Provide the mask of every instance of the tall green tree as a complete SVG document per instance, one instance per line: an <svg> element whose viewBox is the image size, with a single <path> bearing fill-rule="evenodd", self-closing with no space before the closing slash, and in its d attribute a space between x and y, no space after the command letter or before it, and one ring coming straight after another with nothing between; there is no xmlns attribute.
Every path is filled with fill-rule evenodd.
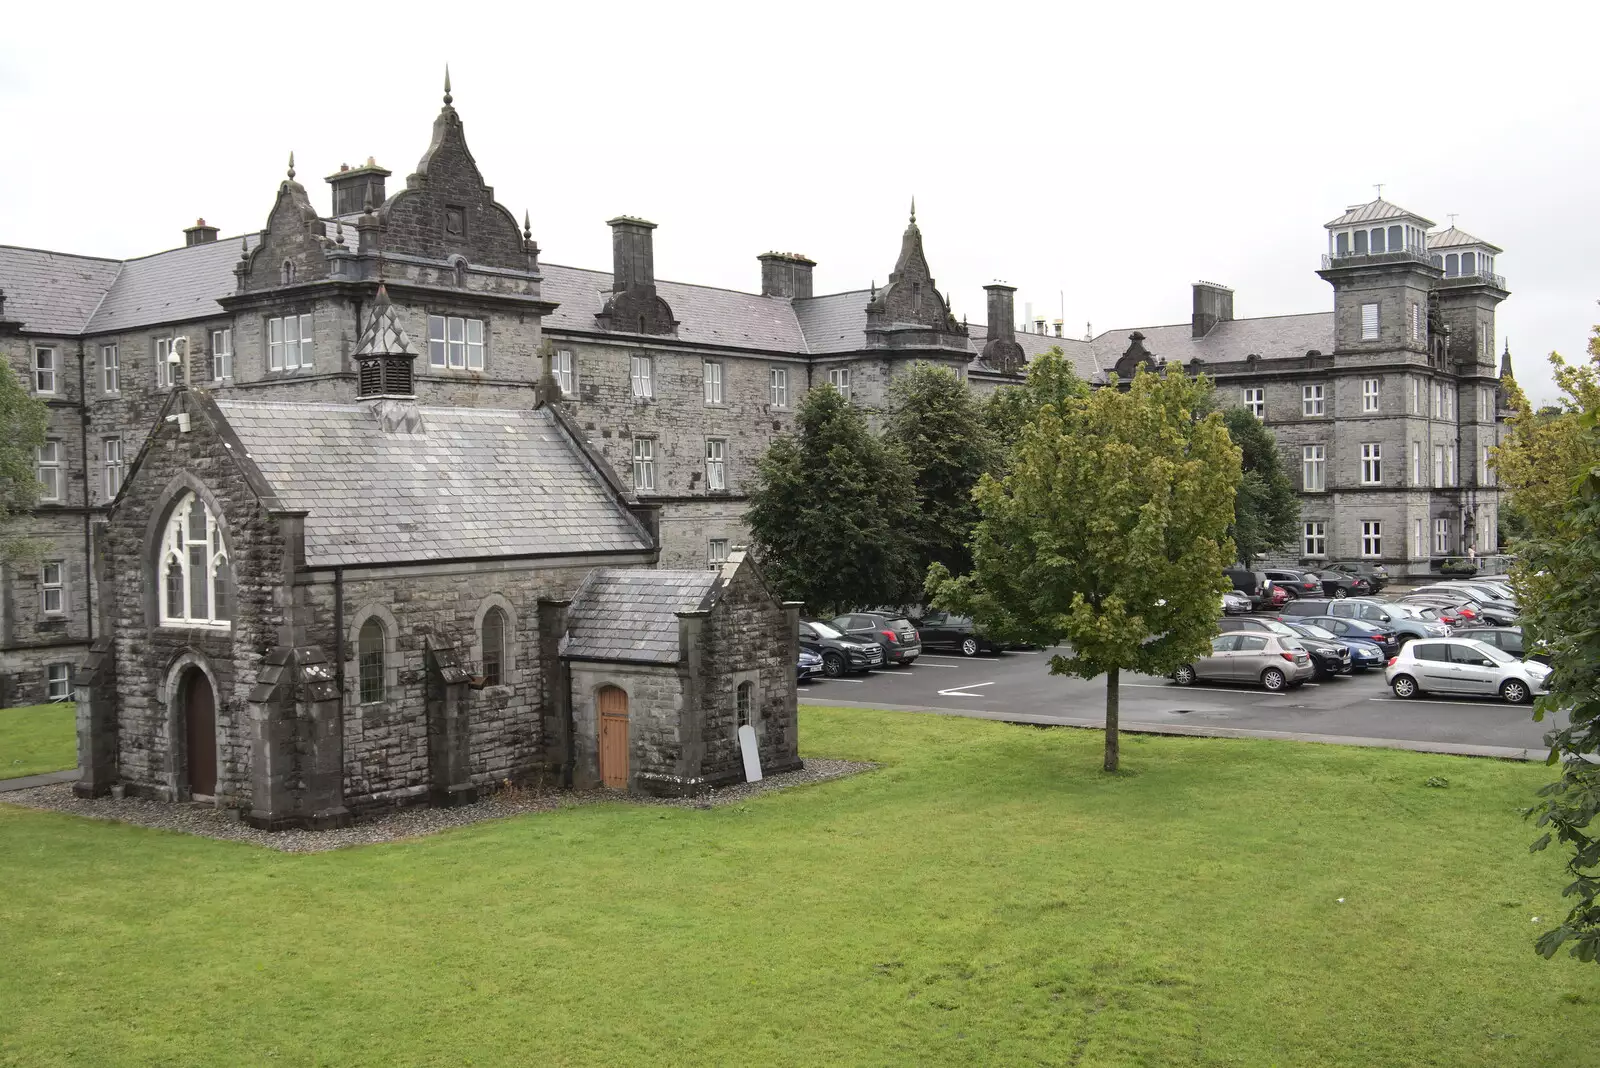
<svg viewBox="0 0 1600 1068"><path fill-rule="evenodd" d="M1126 392L1113 387L1046 405L1024 428L1004 478L984 477L976 492L982 517L973 536L974 570L956 578L935 564L926 581L936 606L971 615L996 636L1051 646L1067 641L1072 651L1051 657L1050 672L1084 678L1106 677L1105 770L1119 769L1119 676L1123 669L1163 675L1209 651L1218 615L1218 598L1228 587L1221 570L1235 558L1227 533L1241 476L1240 455L1218 413L1195 417L1208 387L1173 366L1164 375L1141 370Z"/></svg>
<svg viewBox="0 0 1600 1068"><path fill-rule="evenodd" d="M1566 868L1571 880L1562 893L1573 902L1561 924L1539 936L1534 947L1548 959L1566 944L1572 957L1600 963L1600 835L1593 824L1600 807L1600 362L1573 368L1552 354L1555 381L1564 394L1557 413L1535 412L1512 383L1510 432L1493 457L1496 471L1523 523L1511 546L1518 558L1512 577L1522 608L1521 623L1530 638L1547 643L1553 652L1549 692L1535 704L1535 719L1564 712L1568 724L1547 733L1551 765L1560 768L1560 778L1541 789L1538 802L1526 812L1543 831L1531 846L1537 852L1557 841L1568 850ZM1588 348L1595 361L1600 361L1600 330L1597 326Z"/></svg>
<svg viewBox="0 0 1600 1068"><path fill-rule="evenodd" d="M37 544L15 530L15 518L37 505L41 489L36 468L36 450L45 443L47 408L41 400L29 392L7 361L0 360L0 562L8 564L37 557Z"/></svg>
<svg viewBox="0 0 1600 1068"><path fill-rule="evenodd" d="M1223 412L1223 421L1234 444L1240 448L1242 457L1242 476L1235 502L1234 518L1229 531L1241 563L1251 567L1256 557L1268 552L1288 549L1297 538L1300 515L1299 501L1293 484L1283 468L1272 432L1246 408L1234 405Z"/></svg>
<svg viewBox="0 0 1600 1068"><path fill-rule="evenodd" d="M832 386L824 384L809 390L797 414L797 433L776 438L758 462L756 482L745 517L765 574L784 598L804 601L812 613L825 616L863 606L905 604L917 595L916 546L912 537L918 518L911 471L897 447L872 434L861 411L843 398Z"/></svg>
<svg viewBox="0 0 1600 1068"><path fill-rule="evenodd" d="M1024 382L1017 386L1000 388L989 395L982 404L982 417L993 441L992 468L997 475L1003 474L1006 457L1021 439L1024 428L1035 419L1044 406L1052 404L1060 406L1070 399L1086 397L1090 388L1077 373L1058 345L1030 362Z"/></svg>
<svg viewBox="0 0 1600 1068"><path fill-rule="evenodd" d="M891 405L884 432L886 442L900 451L909 466L919 513L915 534L918 550L915 573L922 576L935 561L960 574L970 569L971 557L968 542L979 515L971 493L991 462L994 444L972 391L948 368L919 363L892 382L890 389Z"/></svg>

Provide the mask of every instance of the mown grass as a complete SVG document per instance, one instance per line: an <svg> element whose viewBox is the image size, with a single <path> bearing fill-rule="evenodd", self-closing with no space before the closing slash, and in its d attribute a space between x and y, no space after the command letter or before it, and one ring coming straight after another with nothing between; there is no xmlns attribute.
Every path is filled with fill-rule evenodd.
<svg viewBox="0 0 1600 1068"><path fill-rule="evenodd" d="M77 766L75 715L75 705L57 703L23 707L0 709L0 780L73 768Z"/></svg>
<svg viewBox="0 0 1600 1068"><path fill-rule="evenodd" d="M1578 1064L1592 1048L1600 968L1535 956L1530 942L1559 900L1556 856L1527 854L1529 830L1516 813L1548 771L1539 766L1272 741L1127 738L1124 775L1098 772L1100 735L921 715L803 708L806 753L881 762L873 773L708 811L607 804L483 824L412 842L304 856L0 806L0 1063L27 1065L971 1064L1437 1066Z"/></svg>

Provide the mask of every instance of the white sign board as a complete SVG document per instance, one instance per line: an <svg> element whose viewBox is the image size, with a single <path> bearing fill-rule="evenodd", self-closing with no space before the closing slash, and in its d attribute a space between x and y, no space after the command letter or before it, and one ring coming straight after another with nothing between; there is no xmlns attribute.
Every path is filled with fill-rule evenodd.
<svg viewBox="0 0 1600 1068"><path fill-rule="evenodd" d="M747 782L757 782L763 779L759 758L756 735L753 725L747 724L738 728L738 736L741 749Z"/></svg>

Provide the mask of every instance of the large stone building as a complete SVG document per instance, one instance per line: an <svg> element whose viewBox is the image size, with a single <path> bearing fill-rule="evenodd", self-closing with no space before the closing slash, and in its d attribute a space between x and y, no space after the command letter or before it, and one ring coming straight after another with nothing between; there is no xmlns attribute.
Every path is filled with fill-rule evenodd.
<svg viewBox="0 0 1600 1068"><path fill-rule="evenodd" d="M329 174L330 203L319 209L290 166L262 230L227 239L202 221L185 231L184 246L128 262L0 246L0 352L50 406L50 438L37 463L46 498L25 525L46 547L43 564L0 576L0 699L12 704L65 697L101 618L91 563L96 531L176 387L201 387L218 403L351 403L359 385L358 351L381 280L398 325L417 345L412 387L422 407L530 410L547 372L554 404L650 523L664 568L715 567L746 537L741 517L756 460L814 384L829 382L871 411L884 407L892 377L920 360L950 367L978 391L1015 383L1028 360L1059 345L1084 377L1098 383L1143 361L1175 360L1206 373L1271 423L1305 488L1305 560L1365 555L1413 570L1494 539L1494 492L1481 459L1494 434L1493 305L1506 294L1492 270L1493 247L1376 200L1333 222L1323 274L1335 287L1334 313L1235 320L1229 290L1198 283L1192 322L1068 338L1030 315L1019 331L1011 285L985 286L986 323L958 322L930 267L914 208L883 284L818 296L809 257L772 251L755 257L751 293L656 279L653 223L623 215L610 220L614 258L609 272L553 265L483 181L448 93L423 159L397 192L375 161Z"/></svg>

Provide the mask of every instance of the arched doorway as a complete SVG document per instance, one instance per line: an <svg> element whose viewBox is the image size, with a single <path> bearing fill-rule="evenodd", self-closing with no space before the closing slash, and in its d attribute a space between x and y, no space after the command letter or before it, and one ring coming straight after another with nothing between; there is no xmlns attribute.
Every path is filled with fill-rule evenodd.
<svg viewBox="0 0 1600 1068"><path fill-rule="evenodd" d="M597 692L597 702L599 721L599 767L601 780L605 786L625 789L628 784L629 759L628 724L628 696L624 690L613 686L604 686Z"/></svg>
<svg viewBox="0 0 1600 1068"><path fill-rule="evenodd" d="M217 772L217 744L214 694L208 677L200 669L192 667L185 673L180 690L184 713L186 767L191 796L209 798L215 795Z"/></svg>

